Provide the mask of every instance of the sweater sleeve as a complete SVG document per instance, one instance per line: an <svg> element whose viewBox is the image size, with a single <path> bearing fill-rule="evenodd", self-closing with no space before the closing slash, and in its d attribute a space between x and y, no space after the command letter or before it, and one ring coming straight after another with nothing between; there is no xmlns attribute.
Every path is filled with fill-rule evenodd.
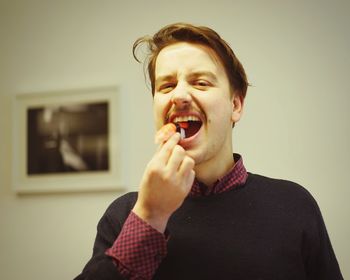
<svg viewBox="0 0 350 280"><path fill-rule="evenodd" d="M89 280L130 279L134 280L139 279L145 280L151 278L166 253L166 241L164 235L154 229L130 211L131 206L120 205L113 203L99 221L97 228L97 233L94 245L93 256L86 265L80 275L75 278L75 280Z"/></svg>
<svg viewBox="0 0 350 280"><path fill-rule="evenodd" d="M313 280L343 280L343 278L334 252L331 243L320 209L315 200L312 197L313 211L313 219L310 221L308 230L303 233L303 242L302 246L303 250L303 254L306 272L308 279Z"/></svg>

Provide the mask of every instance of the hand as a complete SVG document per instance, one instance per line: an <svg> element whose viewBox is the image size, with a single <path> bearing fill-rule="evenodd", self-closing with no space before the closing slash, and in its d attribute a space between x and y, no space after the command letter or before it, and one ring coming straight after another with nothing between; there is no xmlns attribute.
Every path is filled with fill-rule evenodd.
<svg viewBox="0 0 350 280"><path fill-rule="evenodd" d="M139 193L137 201L132 211L160 232L164 232L168 220L174 211L179 208L190 191L195 177L194 166L194 160L187 155L185 150L178 144L180 137L179 133L175 133L170 137L168 141L160 145L157 151L147 166L144 173L141 181Z"/></svg>

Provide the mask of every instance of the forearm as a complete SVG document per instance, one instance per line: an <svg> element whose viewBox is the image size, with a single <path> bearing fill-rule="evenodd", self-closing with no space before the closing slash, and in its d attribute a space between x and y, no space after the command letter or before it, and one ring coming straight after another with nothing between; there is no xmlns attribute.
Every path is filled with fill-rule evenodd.
<svg viewBox="0 0 350 280"><path fill-rule="evenodd" d="M106 255L110 256L114 261L120 273L128 279L152 279L153 275L166 254L166 239L165 235L157 231L134 213L131 212L113 246L106 251Z"/></svg>

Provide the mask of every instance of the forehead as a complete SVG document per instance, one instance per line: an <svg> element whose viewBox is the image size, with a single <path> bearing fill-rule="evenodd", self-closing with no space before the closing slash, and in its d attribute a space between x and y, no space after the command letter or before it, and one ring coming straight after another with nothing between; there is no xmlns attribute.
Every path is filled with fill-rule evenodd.
<svg viewBox="0 0 350 280"><path fill-rule="evenodd" d="M157 57L155 68L155 77L172 73L170 72L187 71L211 71L218 75L225 71L220 60L216 53L210 48L204 45L197 44L184 42L181 42L168 46L161 50Z"/></svg>

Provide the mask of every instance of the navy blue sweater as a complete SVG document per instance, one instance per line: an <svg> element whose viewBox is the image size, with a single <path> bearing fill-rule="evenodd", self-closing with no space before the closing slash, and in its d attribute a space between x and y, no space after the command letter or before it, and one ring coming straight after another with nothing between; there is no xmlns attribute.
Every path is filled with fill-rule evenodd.
<svg viewBox="0 0 350 280"><path fill-rule="evenodd" d="M249 173L247 181L244 186L216 195L200 197L187 197L183 204L172 216L167 225L170 236L167 255L156 272L154 279L178 280L195 279L214 279L265 280L269 279L294 280L336 280L343 279L335 256L319 209L313 197L302 187L290 181L273 179ZM129 193L115 200L109 207L99 222L93 256L77 279L82 280L123 279L119 274L111 259L104 254L105 250L112 246L137 198L137 193Z"/></svg>

